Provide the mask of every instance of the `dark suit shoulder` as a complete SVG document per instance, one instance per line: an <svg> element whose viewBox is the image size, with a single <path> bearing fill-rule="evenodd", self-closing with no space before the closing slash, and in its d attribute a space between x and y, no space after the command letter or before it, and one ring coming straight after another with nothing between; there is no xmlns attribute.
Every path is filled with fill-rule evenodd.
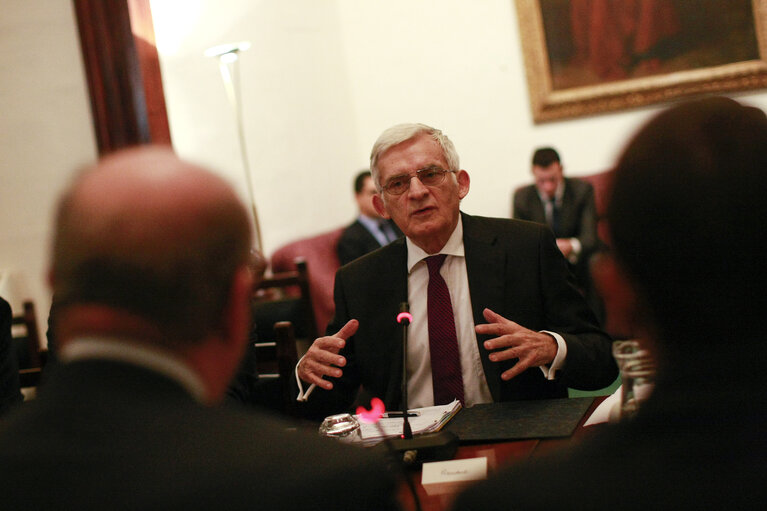
<svg viewBox="0 0 767 511"><path fill-rule="evenodd" d="M341 235L337 244L337 251L341 265L346 264L375 249L380 246L378 241L373 235L359 220L356 220L346 228L345 228Z"/></svg>
<svg viewBox="0 0 767 511"><path fill-rule="evenodd" d="M538 239L547 228L539 223L526 220L491 217L485 217L463 214L464 237L473 237L496 238L503 242L516 242L527 237Z"/></svg>
<svg viewBox="0 0 767 511"><path fill-rule="evenodd" d="M3 435L0 439L0 463L15 462L17 470L0 480L0 487L15 490L3 494L7 508L41 508L52 499L49 489L57 488L62 509L103 508L128 509L290 509L391 509L395 487L382 461L375 454L318 437L316 429L304 430L265 412L224 407L205 407L196 402L174 382L152 372L112 363L77 362L61 366L45 392L3 425ZM36 472L35 492L29 493L28 473ZM83 492L83 481L103 480L103 485L91 485ZM44 463L49 459L57 459L57 464ZM344 481L346 486L340 489L337 481Z"/></svg>
<svg viewBox="0 0 767 511"><path fill-rule="evenodd" d="M543 209L535 185L528 185L519 188L514 192L512 202L512 217L521 219L543 221Z"/></svg>
<svg viewBox="0 0 767 511"><path fill-rule="evenodd" d="M405 244L405 237L396 240L384 246L367 253L342 266L337 273L337 279L351 279L356 280L380 279L380 274L395 266L393 261L406 259L407 252Z"/></svg>
<svg viewBox="0 0 767 511"><path fill-rule="evenodd" d="M580 196L585 195L589 193L593 194L594 192L593 185L590 183L581 179L575 178L565 178L566 188L570 188L575 194Z"/></svg>
<svg viewBox="0 0 767 511"><path fill-rule="evenodd" d="M537 198L538 196L537 191L535 185L528 185L522 186L516 189L513 194L514 200L529 200L533 197Z"/></svg>
<svg viewBox="0 0 767 511"><path fill-rule="evenodd" d="M362 224L359 220L355 220L355 221L349 224L342 232L340 240L341 239L350 237L354 237L360 234L362 231L367 232L367 230Z"/></svg>
<svg viewBox="0 0 767 511"><path fill-rule="evenodd" d="M0 318L3 324L7 321L9 321L12 316L12 312L9 303L4 299L0 296Z"/></svg>

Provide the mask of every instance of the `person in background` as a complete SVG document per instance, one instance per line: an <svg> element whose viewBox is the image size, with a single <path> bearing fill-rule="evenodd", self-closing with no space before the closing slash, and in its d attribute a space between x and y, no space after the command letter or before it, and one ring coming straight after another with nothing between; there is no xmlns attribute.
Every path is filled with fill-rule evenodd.
<svg viewBox="0 0 767 511"><path fill-rule="evenodd" d="M591 184L582 180L564 177L563 168L558 152L549 146L535 150L532 159L532 173L534 177L534 183L517 189L513 195L512 218L547 224L555 234L557 245L569 263L582 291L590 305L601 321L603 315L603 306L593 286L589 268L591 258L601 247L597 232L597 217L594 196L594 190Z"/></svg>
<svg viewBox="0 0 767 511"><path fill-rule="evenodd" d="M453 144L440 130L421 124L403 124L384 131L371 151L371 172L378 191L373 200L379 215L393 219L407 236L340 268L335 277L335 316L324 337L317 338L297 366L298 397L307 414L337 413L349 408L361 386L364 395L381 397L388 409L400 409L402 370L401 328L395 320L404 301L408 303L414 319L410 328L407 355L408 403L411 408L449 403L458 398L465 406L496 401L566 397L568 386L592 390L610 385L618 374L611 352L611 339L600 327L577 288L549 229L536 223L470 216L460 211L460 202L469 192L469 173L459 168L459 159Z"/></svg>
<svg viewBox="0 0 767 511"><path fill-rule="evenodd" d="M340 263L343 265L356 259L401 237L402 233L393 221L380 216L373 204L373 196L377 193L376 188L372 180L370 171L364 170L357 175L354 182L355 199L357 204L359 213L357 219L344 230L339 240L337 248Z"/></svg>
<svg viewBox="0 0 767 511"><path fill-rule="evenodd" d="M395 508L393 480L374 454L299 430L266 414L215 406L223 397L247 343L254 276L248 260L252 231L246 210L229 184L205 169L181 160L166 148L143 147L113 153L78 175L58 202L49 279L56 297L55 333L59 363L33 401L10 414L0 426L0 492L4 509L83 508L136 509L385 509Z"/></svg>
<svg viewBox="0 0 767 511"><path fill-rule="evenodd" d="M658 364L654 390L633 418L609 427L568 452L512 467L467 490L456 502L455 510L546 509L762 509L767 499L764 474L767 469L767 394L761 390L767 349L763 334L767 297L767 273L764 269L767 180L764 175L767 164L767 118L763 111L722 97L712 97L679 104L657 115L635 135L618 160L607 212L612 251L595 268L595 280L605 295L608 315L635 328Z"/></svg>
<svg viewBox="0 0 767 511"><path fill-rule="evenodd" d="M0 297L0 417L4 416L8 410L24 400L20 390L19 373L19 369L13 342L11 329L12 327L12 312L10 306L7 301Z"/></svg>

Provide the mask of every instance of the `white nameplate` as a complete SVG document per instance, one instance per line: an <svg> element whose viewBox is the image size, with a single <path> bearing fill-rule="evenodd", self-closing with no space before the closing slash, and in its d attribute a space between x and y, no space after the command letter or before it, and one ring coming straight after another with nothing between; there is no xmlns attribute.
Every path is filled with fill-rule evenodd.
<svg viewBox="0 0 767 511"><path fill-rule="evenodd" d="M487 477L487 457L479 457L477 458L463 459L448 461L423 463L422 470L422 485L457 482L481 480Z"/></svg>

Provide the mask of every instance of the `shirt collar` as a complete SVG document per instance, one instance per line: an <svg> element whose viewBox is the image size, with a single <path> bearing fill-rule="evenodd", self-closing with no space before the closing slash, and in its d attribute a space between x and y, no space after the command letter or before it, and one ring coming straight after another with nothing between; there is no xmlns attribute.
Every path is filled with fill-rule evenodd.
<svg viewBox="0 0 767 511"><path fill-rule="evenodd" d="M464 257L463 231L462 224L462 216L459 214L458 222L453 232L444 247L438 253L447 255ZM419 247L408 238L406 238L406 242L408 255L407 266L409 275L413 268L417 263L434 254L429 254Z"/></svg>
<svg viewBox="0 0 767 511"><path fill-rule="evenodd" d="M381 224L384 219L380 217L376 218L364 215L363 213L358 216L358 221L368 228L369 230L374 229L379 229Z"/></svg>
<svg viewBox="0 0 767 511"><path fill-rule="evenodd" d="M565 179L563 178L558 185L555 191L554 197L555 201L558 205L561 204L562 198L564 194L565 186ZM544 203L550 202L550 199L536 187L536 190L540 199Z"/></svg>
<svg viewBox="0 0 767 511"><path fill-rule="evenodd" d="M65 363L78 360L97 359L118 361L146 368L164 375L177 382L183 387L198 401L203 403L207 402L207 395L204 383L197 373L181 360L167 351L124 339L112 339L108 340L88 337L74 339L63 346L60 352L60 359Z"/></svg>

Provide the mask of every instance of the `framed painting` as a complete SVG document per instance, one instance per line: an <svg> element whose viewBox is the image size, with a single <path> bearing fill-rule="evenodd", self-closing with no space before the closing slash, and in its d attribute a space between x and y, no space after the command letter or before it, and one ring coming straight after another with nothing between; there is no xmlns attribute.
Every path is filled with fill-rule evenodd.
<svg viewBox="0 0 767 511"><path fill-rule="evenodd" d="M763 88L767 87L767 0L515 0L516 4L533 118L536 123L632 108L694 95Z"/></svg>

